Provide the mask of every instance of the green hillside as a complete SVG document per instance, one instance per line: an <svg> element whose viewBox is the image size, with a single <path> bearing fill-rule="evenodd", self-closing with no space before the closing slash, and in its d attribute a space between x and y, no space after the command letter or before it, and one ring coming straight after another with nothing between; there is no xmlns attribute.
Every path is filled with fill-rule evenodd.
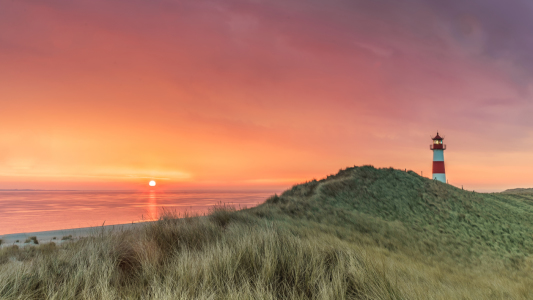
<svg viewBox="0 0 533 300"><path fill-rule="evenodd" d="M514 189L509 189L502 192L502 193L507 194L533 194L533 188L516 188Z"/></svg>
<svg viewBox="0 0 533 300"><path fill-rule="evenodd" d="M278 214L299 220L307 220L323 224L334 225L339 230L339 237L349 239L354 231L371 236L376 242L390 249L401 248L405 251L414 249L427 254L468 260L474 262L482 255L508 258L515 261L533 253L533 194L492 193L488 194L467 191L433 180L422 177L411 171L407 172L393 169L376 169L370 166L343 169L337 174L318 181L315 180L295 186L278 197L271 198L259 209L274 210Z"/></svg>
<svg viewBox="0 0 533 300"><path fill-rule="evenodd" d="M126 230L111 232L97 232L92 236L58 246L52 243L21 249L13 245L0 250L0 299L533 299L533 242L533 195L520 191L486 194L463 190L404 171L363 166L346 169L324 179L297 185L278 196L273 196L260 206L238 211L230 207L215 207L207 217L166 215L158 221Z"/></svg>

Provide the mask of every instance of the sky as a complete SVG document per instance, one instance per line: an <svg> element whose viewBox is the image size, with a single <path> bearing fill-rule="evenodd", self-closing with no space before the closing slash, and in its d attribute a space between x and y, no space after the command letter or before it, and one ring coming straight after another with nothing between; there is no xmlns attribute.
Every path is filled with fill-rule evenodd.
<svg viewBox="0 0 533 300"><path fill-rule="evenodd" d="M167 0L0 0L0 189L143 189L153 178L161 189L282 189L304 181L321 178L350 166L368 165L408 169L429 177L432 165L431 138L437 131L446 138L445 164L449 184L479 191L500 191L508 188L533 187L533 35L532 1L450 0L380 0L266 0L185 1Z"/></svg>

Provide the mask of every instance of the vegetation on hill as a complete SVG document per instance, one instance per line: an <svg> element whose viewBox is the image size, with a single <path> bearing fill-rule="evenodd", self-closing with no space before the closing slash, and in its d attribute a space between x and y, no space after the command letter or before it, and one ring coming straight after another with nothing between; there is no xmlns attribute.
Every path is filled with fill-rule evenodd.
<svg viewBox="0 0 533 300"><path fill-rule="evenodd" d="M295 186L278 197L271 198L266 202L277 205L274 211L295 219L307 220L322 224L332 225L346 233L339 238L353 239L353 231L368 235L377 243L391 250L402 247L402 251L417 251L427 255L449 258L476 263L483 256L506 258L515 261L533 253L533 195L513 194L486 194L467 191L433 180L419 176L415 173L391 169L378 169L368 166L357 168L349 168L320 181L316 180Z"/></svg>
<svg viewBox="0 0 533 300"><path fill-rule="evenodd" d="M327 178L298 185L254 208L238 211L228 207L217 207L206 217L178 217L166 214L161 220L128 230L102 233L56 247L53 243L23 248L7 247L0 250L0 299L330 299L533 299L533 260L529 257L533 251L533 196L521 194L481 194L463 190L407 172L365 166L349 168Z"/></svg>
<svg viewBox="0 0 533 300"><path fill-rule="evenodd" d="M502 192L504 194L533 194L533 188L517 188L513 189L509 189Z"/></svg>

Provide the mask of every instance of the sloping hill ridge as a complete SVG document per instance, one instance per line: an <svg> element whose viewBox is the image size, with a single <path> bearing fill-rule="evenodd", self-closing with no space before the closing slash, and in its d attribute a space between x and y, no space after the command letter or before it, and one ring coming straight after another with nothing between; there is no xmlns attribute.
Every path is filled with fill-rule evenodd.
<svg viewBox="0 0 533 300"><path fill-rule="evenodd" d="M509 189L502 192L502 193L507 194L533 194L533 188L516 188L514 189Z"/></svg>
<svg viewBox="0 0 533 300"><path fill-rule="evenodd" d="M288 222L295 219L315 227L330 231L335 228L335 234L341 238L351 240L366 239L392 250L415 251L434 256L450 257L456 260L466 260L474 262L488 256L508 259L512 263L518 263L525 257L533 253L533 195L506 193L479 193L460 189L450 185L422 177L411 171L406 172L390 168L378 169L370 166L348 168L321 180L315 180L295 186L281 195L271 197L258 211L274 211L278 214L286 216Z"/></svg>

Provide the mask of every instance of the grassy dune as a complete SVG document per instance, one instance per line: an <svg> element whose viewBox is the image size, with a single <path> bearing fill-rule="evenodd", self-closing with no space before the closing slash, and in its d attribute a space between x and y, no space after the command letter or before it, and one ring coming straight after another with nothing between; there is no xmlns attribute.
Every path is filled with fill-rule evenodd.
<svg viewBox="0 0 533 300"><path fill-rule="evenodd" d="M44 244L25 248L7 247L0 250L0 299L373 299L533 299L533 259L529 256L533 251L533 195L525 193L478 194L423 178L411 172L365 166L343 170L325 179L298 185L278 196L274 196L258 207L240 211L225 207L215 208L209 216L177 218L168 214L160 220L132 230L96 233L90 237L59 246Z"/></svg>

